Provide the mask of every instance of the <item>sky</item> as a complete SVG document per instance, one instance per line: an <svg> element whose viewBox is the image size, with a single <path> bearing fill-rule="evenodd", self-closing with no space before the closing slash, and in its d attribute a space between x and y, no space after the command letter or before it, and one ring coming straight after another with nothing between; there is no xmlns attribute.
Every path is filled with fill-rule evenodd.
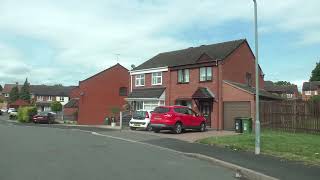
<svg viewBox="0 0 320 180"><path fill-rule="evenodd" d="M92 0L88 1L70 0L0 0L0 84L17 82L23 83L26 77L33 84L52 84L77 85L79 81L95 74L119 62L129 70L132 64L138 65L159 53L169 51L232 40L246 38L254 52L254 41L253 4L252 0L123 0ZM265 80L277 81L282 80L289 81L296 84L301 88L303 81L307 81L314 66L320 59L320 0L315 0L258 0L259 40L259 62L265 74Z"/></svg>

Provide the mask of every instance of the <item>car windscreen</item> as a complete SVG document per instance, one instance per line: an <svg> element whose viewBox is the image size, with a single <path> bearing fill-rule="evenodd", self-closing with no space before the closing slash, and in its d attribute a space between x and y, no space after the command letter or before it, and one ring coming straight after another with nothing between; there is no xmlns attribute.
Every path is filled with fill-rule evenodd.
<svg viewBox="0 0 320 180"><path fill-rule="evenodd" d="M37 115L46 116L48 115L48 112L41 112Z"/></svg>
<svg viewBox="0 0 320 180"><path fill-rule="evenodd" d="M163 107L156 107L153 112L154 113L159 113L160 114L169 112L169 108Z"/></svg>
<svg viewBox="0 0 320 180"><path fill-rule="evenodd" d="M133 114L133 119L145 119L146 115L146 111L135 111Z"/></svg>

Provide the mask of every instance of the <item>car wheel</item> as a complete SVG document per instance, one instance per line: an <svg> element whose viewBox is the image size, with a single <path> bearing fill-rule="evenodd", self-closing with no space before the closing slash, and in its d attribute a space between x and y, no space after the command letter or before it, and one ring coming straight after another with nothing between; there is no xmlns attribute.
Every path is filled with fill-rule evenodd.
<svg viewBox="0 0 320 180"><path fill-rule="evenodd" d="M152 128L150 123L149 123L146 129L148 131L152 131Z"/></svg>
<svg viewBox="0 0 320 180"><path fill-rule="evenodd" d="M154 133L159 133L160 131L160 129L153 129Z"/></svg>
<svg viewBox="0 0 320 180"><path fill-rule="evenodd" d="M136 128L132 127L129 128L132 130L136 130Z"/></svg>
<svg viewBox="0 0 320 180"><path fill-rule="evenodd" d="M178 122L178 123L175 124L174 131L175 134L179 134L182 133L183 130L182 125L182 124Z"/></svg>
<svg viewBox="0 0 320 180"><path fill-rule="evenodd" d="M200 130L199 128L200 132L205 132L206 130L206 124L202 122L200 125Z"/></svg>

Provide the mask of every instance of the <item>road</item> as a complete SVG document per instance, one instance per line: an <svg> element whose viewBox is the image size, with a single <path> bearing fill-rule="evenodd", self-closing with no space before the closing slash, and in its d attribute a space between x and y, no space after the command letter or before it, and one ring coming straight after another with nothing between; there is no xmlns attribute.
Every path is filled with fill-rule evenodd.
<svg viewBox="0 0 320 180"><path fill-rule="evenodd" d="M5 121L6 116L0 116L0 179L3 180L55 180L59 179L78 180L103 180L107 179L118 180L123 180L128 179L132 180L151 179L155 180L160 179L190 180L199 179L203 180L208 179L212 180L214 179L221 180L234 179L234 172L207 162L185 156L179 153L173 151L123 139L115 139L111 137L94 135L90 132L73 129L67 129L33 126L24 126L18 125Z"/></svg>

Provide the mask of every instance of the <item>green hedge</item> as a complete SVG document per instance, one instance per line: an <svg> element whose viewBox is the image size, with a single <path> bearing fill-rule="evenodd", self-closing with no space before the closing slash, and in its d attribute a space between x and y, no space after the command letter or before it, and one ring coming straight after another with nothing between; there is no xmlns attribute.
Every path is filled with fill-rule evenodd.
<svg viewBox="0 0 320 180"><path fill-rule="evenodd" d="M30 122L32 117L37 114L37 109L36 107L28 106L30 107L25 107L19 108L18 113L18 121L23 122Z"/></svg>

